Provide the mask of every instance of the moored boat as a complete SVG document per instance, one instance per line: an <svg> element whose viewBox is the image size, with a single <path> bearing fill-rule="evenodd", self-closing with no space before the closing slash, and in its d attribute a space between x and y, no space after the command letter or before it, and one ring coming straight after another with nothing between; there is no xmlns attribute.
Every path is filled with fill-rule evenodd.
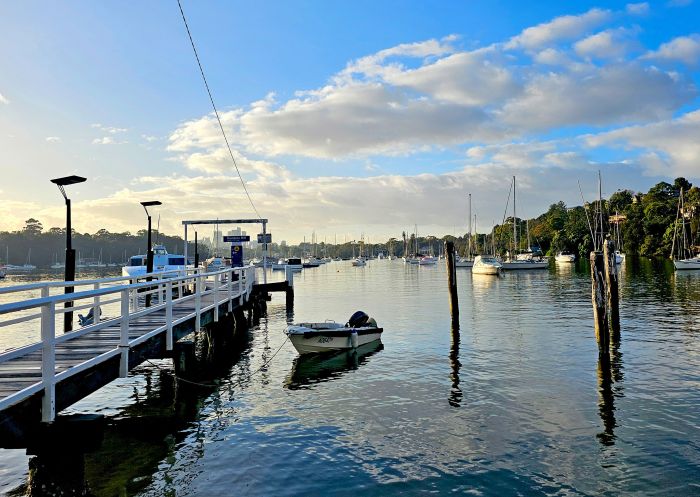
<svg viewBox="0 0 700 497"><path fill-rule="evenodd" d="M555 256L555 262L560 263L571 263L575 262L576 258L575 254L569 251L565 250L564 250L560 252Z"/></svg>
<svg viewBox="0 0 700 497"><path fill-rule="evenodd" d="M474 260L472 268L472 273L476 274L480 274L499 275L502 270L502 265L495 257L489 256L484 256L478 255Z"/></svg>
<svg viewBox="0 0 700 497"><path fill-rule="evenodd" d="M361 346L380 339L383 329L377 326L377 322L362 311L356 311L345 325L331 321L317 323L307 322L288 326L285 332L296 349L300 354L317 353L341 350L356 349Z"/></svg>
<svg viewBox="0 0 700 497"><path fill-rule="evenodd" d="M185 271L186 267L184 255L169 254L163 245L155 245L153 248L153 272L166 272ZM147 266L147 255L135 255L130 258L127 266L122 267L122 276L135 277L139 277L146 274Z"/></svg>

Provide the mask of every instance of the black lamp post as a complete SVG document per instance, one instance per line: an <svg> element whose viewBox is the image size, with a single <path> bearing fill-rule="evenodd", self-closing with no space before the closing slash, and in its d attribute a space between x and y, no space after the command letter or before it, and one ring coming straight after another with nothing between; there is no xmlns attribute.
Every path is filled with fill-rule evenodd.
<svg viewBox="0 0 700 497"><path fill-rule="evenodd" d="M71 201L66 195L64 186L85 182L86 178L73 175L49 180L58 186L59 190L64 197L67 210L66 223L66 243L65 266L65 281L75 281L75 251L72 247L71 207ZM73 312L64 312L64 332L72 331L73 317ZM65 289L65 294L73 293L74 287L68 285ZM73 307L73 302L65 302L64 306L67 309Z"/></svg>
<svg viewBox="0 0 700 497"><path fill-rule="evenodd" d="M147 201L141 203L147 215L148 223L148 229L147 242L148 246L147 251L147 264L146 273L149 274L153 272L153 259L154 255L152 247L151 234L151 217L148 212L147 207L152 206L162 205L161 201ZM146 297L146 307L150 306L151 300L151 294L149 293ZM148 276L146 281L151 281L152 277Z"/></svg>

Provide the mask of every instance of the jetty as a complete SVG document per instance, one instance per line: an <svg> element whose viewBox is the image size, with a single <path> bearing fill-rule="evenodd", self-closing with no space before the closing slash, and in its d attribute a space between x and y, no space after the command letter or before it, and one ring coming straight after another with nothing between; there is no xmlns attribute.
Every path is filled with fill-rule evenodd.
<svg viewBox="0 0 700 497"><path fill-rule="evenodd" d="M200 268L172 273L150 273L137 278L121 277L63 282L45 282L0 288L2 294L14 293L16 301L0 305L0 330L11 325L20 325L29 330L39 330L39 341L0 353L0 448L26 448L42 429L55 421L57 413L118 378L126 377L130 370L150 359L172 358L176 369L185 367L186 342L177 342L190 334L222 320L232 320L236 325L220 332L231 333L245 320L244 311L265 305L269 291L284 291L293 295L293 273L289 269L283 282L257 284L255 266L245 266L204 273ZM102 318L70 332L57 334L57 325L67 312L85 312ZM64 293L67 288L74 288L74 293Z"/></svg>

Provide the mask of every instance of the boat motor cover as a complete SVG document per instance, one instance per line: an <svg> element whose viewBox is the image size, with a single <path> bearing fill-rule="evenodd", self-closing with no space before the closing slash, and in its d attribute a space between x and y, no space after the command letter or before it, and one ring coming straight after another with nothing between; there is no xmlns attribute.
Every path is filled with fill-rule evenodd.
<svg viewBox="0 0 700 497"><path fill-rule="evenodd" d="M357 311L349 318L348 322L348 326L355 328L361 327L367 323L369 316L365 312L361 311Z"/></svg>

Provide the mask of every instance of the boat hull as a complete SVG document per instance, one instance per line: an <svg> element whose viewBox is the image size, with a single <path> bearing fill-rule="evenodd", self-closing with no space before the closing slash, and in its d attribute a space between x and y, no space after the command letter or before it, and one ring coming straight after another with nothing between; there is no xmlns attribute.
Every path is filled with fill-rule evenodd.
<svg viewBox="0 0 700 497"><path fill-rule="evenodd" d="M512 261L510 262L505 262L501 263L504 270L528 270L545 269L549 266L547 261L539 261L535 262L531 261Z"/></svg>
<svg viewBox="0 0 700 497"><path fill-rule="evenodd" d="M354 349L352 336L353 332L357 332L357 347L379 340L384 329L372 327L352 329L347 328L343 328L332 330L314 330L307 328L295 326L290 326L286 332L291 342L300 354L319 353L342 350Z"/></svg>
<svg viewBox="0 0 700 497"><path fill-rule="evenodd" d="M557 255L555 258L555 262L560 263L574 263L575 261L576 256L572 254L570 255Z"/></svg>
<svg viewBox="0 0 700 497"><path fill-rule="evenodd" d="M500 267L489 265L477 265L472 267L472 273L474 274L497 275L499 275L501 271Z"/></svg>
<svg viewBox="0 0 700 497"><path fill-rule="evenodd" d="M676 270L700 270L700 258L696 258L691 259L675 260L673 262Z"/></svg>

